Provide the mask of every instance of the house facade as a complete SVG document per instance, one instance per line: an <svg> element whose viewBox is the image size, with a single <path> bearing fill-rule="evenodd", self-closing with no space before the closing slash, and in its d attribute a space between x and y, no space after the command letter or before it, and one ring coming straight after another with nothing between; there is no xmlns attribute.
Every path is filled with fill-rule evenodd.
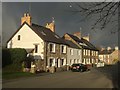
<svg viewBox="0 0 120 90"><path fill-rule="evenodd" d="M8 40L7 44L7 48L22 48L26 49L27 52L34 57L34 60L36 64L36 68L39 70L44 70L48 69L53 66L57 67L55 68L64 67L62 66L66 65L67 59L67 47L63 39L56 34L54 29L55 25L53 21L51 23L53 24L47 24L47 26L45 27L35 24L32 24L31 22L31 18L29 14L24 14L24 15L21 19L21 25L19 29L14 33L12 37ZM51 29L52 27L52 31Z"/></svg>
<svg viewBox="0 0 120 90"><path fill-rule="evenodd" d="M99 60L104 62L106 64L113 64L117 62L118 60L119 62L120 51L117 46L113 49L110 47L104 48L103 47L99 53Z"/></svg>
<svg viewBox="0 0 120 90"><path fill-rule="evenodd" d="M66 40L70 40L71 41L75 44L80 48L81 48L81 57L82 57L80 62L82 62L84 64L94 64L98 63L98 52L99 50L88 41L90 39L86 38L88 39L81 38L80 33L81 32L77 32L77 33L72 34L74 35L66 33L64 36L64 37Z"/></svg>
<svg viewBox="0 0 120 90"><path fill-rule="evenodd" d="M68 44L67 51L67 65L71 66L72 64L77 63L82 63L82 49L72 42L73 41L66 40L67 46Z"/></svg>

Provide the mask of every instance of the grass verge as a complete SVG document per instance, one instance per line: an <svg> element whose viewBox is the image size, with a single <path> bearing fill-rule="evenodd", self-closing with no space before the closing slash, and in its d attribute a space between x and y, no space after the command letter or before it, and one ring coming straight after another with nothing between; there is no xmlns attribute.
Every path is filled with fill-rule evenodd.
<svg viewBox="0 0 120 90"><path fill-rule="evenodd" d="M3 80L14 79L24 77L28 77L36 75L35 74L27 72L3 72L2 74L2 78Z"/></svg>

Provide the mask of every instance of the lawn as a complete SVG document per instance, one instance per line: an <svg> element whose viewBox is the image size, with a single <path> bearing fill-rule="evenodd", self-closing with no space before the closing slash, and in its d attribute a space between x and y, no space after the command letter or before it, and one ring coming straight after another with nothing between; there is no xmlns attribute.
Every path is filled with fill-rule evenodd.
<svg viewBox="0 0 120 90"><path fill-rule="evenodd" d="M3 80L14 79L24 77L28 77L36 75L35 74L27 72L3 72L2 74L2 78Z"/></svg>

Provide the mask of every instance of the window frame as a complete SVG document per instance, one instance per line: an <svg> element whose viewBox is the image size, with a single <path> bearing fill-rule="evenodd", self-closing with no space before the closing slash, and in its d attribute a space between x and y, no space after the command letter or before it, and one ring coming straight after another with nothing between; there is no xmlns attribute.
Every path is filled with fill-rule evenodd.
<svg viewBox="0 0 120 90"><path fill-rule="evenodd" d="M21 39L21 35L18 35L17 40L20 41Z"/></svg>
<svg viewBox="0 0 120 90"><path fill-rule="evenodd" d="M35 44L35 53L38 53L38 44Z"/></svg>
<svg viewBox="0 0 120 90"><path fill-rule="evenodd" d="M70 49L70 55L73 55L73 49Z"/></svg>
<svg viewBox="0 0 120 90"><path fill-rule="evenodd" d="M65 49L67 49L65 45L61 45L61 53L65 53L64 54L68 51Z"/></svg>
<svg viewBox="0 0 120 90"><path fill-rule="evenodd" d="M51 53L55 53L56 48L56 44L54 43L49 43L49 50ZM52 44L52 49L51 47Z"/></svg>

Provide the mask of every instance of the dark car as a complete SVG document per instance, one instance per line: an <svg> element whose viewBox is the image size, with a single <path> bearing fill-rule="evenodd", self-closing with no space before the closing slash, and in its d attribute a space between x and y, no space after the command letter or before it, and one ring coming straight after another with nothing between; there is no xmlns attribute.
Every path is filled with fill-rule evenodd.
<svg viewBox="0 0 120 90"><path fill-rule="evenodd" d="M74 71L82 72L87 70L87 66L83 64L79 63L81 64L77 63L79 64L73 64L71 68L71 69L74 73Z"/></svg>

